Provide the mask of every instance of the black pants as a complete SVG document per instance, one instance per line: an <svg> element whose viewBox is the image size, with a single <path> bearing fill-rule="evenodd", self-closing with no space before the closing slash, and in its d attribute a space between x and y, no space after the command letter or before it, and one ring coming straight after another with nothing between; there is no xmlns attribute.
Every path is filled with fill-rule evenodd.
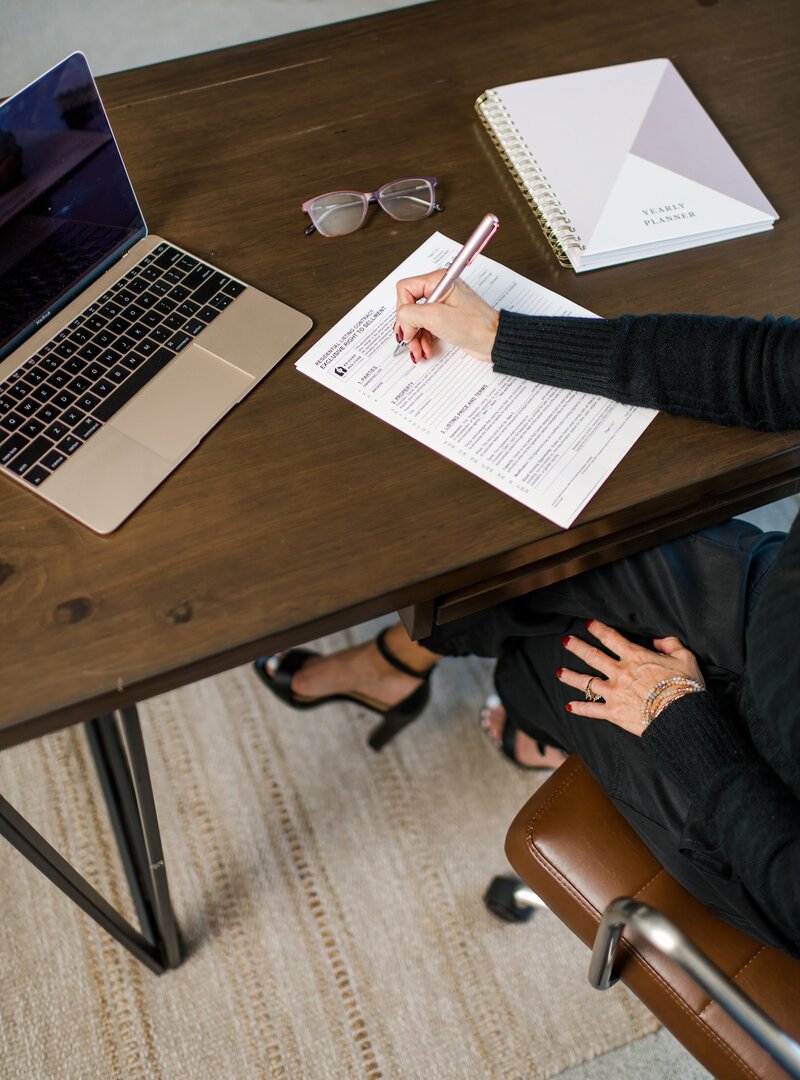
<svg viewBox="0 0 800 1080"><path fill-rule="evenodd" d="M783 939L718 852L702 852L681 843L690 804L685 794L657 769L640 738L612 724L568 713L564 704L580 695L557 680L554 672L561 667L597 674L561 646L565 633L590 638L584 622L596 617L649 649L654 637L677 636L695 653L709 690L719 697L732 723L745 727L738 695L747 654L747 628L753 607L786 534L764 533L748 523L731 521L572 578L436 629L422 644L439 654L496 657L495 684L512 723L539 741L578 754L613 802L670 874L714 912L761 940L785 949Z"/></svg>

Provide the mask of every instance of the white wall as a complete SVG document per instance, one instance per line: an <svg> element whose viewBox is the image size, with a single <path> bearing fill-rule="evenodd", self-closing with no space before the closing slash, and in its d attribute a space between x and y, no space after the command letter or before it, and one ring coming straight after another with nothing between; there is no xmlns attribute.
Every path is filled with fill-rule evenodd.
<svg viewBox="0 0 800 1080"><path fill-rule="evenodd" d="M420 0L0 0L0 97L10 95L73 50L86 52L94 73L99 75L377 12L407 6Z"/></svg>

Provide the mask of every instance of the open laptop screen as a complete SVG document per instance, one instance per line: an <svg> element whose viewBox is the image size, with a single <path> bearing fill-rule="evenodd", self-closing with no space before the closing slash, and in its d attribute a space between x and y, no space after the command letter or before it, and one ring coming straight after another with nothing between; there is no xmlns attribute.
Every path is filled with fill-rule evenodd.
<svg viewBox="0 0 800 1080"><path fill-rule="evenodd" d="M75 53L0 106L0 359L67 302L147 231L85 57Z"/></svg>

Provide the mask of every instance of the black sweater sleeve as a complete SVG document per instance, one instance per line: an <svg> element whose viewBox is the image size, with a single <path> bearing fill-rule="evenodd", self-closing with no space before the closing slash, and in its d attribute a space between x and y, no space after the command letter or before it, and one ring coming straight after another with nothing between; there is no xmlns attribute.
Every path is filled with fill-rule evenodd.
<svg viewBox="0 0 800 1080"><path fill-rule="evenodd" d="M708 693L688 695L666 708L643 736L646 747L664 771L692 798L686 825L687 836L702 842L709 850L721 852L737 878L786 939L795 954L800 956L800 802L781 778L758 755L754 748L738 742L716 700Z"/></svg>
<svg viewBox="0 0 800 1080"><path fill-rule="evenodd" d="M606 396L625 403L640 405L722 424L746 426L763 430L787 430L800 428L800 319L766 317L761 319L685 314L626 315L615 319L531 316L501 311L492 357L495 370L549 384Z"/></svg>

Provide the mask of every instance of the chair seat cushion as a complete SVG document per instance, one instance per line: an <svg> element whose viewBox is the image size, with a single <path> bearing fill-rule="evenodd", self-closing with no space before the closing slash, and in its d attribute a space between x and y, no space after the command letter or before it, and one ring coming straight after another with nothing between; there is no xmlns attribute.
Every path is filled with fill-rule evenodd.
<svg viewBox="0 0 800 1080"><path fill-rule="evenodd" d="M591 948L604 907L616 897L627 896L646 901L669 918L787 1033L800 1039L800 961L761 943L715 916L670 876L633 830L574 754L544 783L518 814L508 832L505 852L521 879L540 895L552 912ZM625 934L618 959L618 976L714 1075L751 1078L786 1077L784 1071L699 986L672 961L660 955L639 937L630 942Z"/></svg>

